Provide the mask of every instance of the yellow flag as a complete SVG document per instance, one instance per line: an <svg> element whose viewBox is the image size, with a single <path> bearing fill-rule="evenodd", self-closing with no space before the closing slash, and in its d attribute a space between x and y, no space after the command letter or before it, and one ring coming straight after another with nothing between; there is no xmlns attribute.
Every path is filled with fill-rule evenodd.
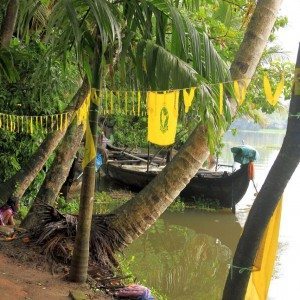
<svg viewBox="0 0 300 300"><path fill-rule="evenodd" d="M220 83L219 86L219 111L221 115L223 115L224 109L223 109L224 93L224 88L223 83Z"/></svg>
<svg viewBox="0 0 300 300"><path fill-rule="evenodd" d="M273 94L270 82L268 76L265 74L263 78L263 83L265 94L267 100L271 105L275 106L279 99L279 98L283 91L284 87L284 76L282 76L282 77L276 88L275 93Z"/></svg>
<svg viewBox="0 0 300 300"><path fill-rule="evenodd" d="M147 95L148 122L148 141L155 144L163 146L173 144L175 140L176 131L178 115L178 107L179 91L174 91L172 92L161 93L155 92L148 92Z"/></svg>
<svg viewBox="0 0 300 300"><path fill-rule="evenodd" d="M89 122L89 115L90 97L90 93L85 101L85 104L82 109L81 116L81 122L85 122L82 124L84 124L86 128L85 135L85 147L84 156L82 164L83 169L86 167L89 162L93 160L96 156L96 152L95 143L92 134Z"/></svg>
<svg viewBox="0 0 300 300"><path fill-rule="evenodd" d="M278 244L278 240L280 224L282 205L282 198L281 198L271 218L261 241L255 260L254 264L253 269L250 276L246 293L245 300L263 300L267 299L268 291L270 283L272 277L273 269L275 261Z"/></svg>
<svg viewBox="0 0 300 300"><path fill-rule="evenodd" d="M131 94L132 96L132 115L136 116L134 115L136 115L135 111L135 107L134 100L136 96L134 91L133 90Z"/></svg>
<svg viewBox="0 0 300 300"><path fill-rule="evenodd" d="M238 81L234 81L234 94L237 101L240 106L243 102L244 102L246 94L246 87L241 85L244 85L244 82L241 84L240 85Z"/></svg>
<svg viewBox="0 0 300 300"><path fill-rule="evenodd" d="M183 90L183 94L185 109L185 113L187 113L189 109L194 98L195 90L197 88L193 87L189 89L185 89Z"/></svg>

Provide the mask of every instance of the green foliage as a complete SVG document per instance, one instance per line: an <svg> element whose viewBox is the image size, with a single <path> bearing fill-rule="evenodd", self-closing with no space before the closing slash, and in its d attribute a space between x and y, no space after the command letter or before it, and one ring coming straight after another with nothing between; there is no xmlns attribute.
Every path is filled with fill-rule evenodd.
<svg viewBox="0 0 300 300"><path fill-rule="evenodd" d="M19 204L19 208L18 215L22 221L25 218L29 210L29 206L25 205L24 202L22 202Z"/></svg>
<svg viewBox="0 0 300 300"><path fill-rule="evenodd" d="M115 123L114 125L113 140L115 144L121 146L126 145L126 146L135 148L138 147L147 148L147 120L145 116L140 118L121 115L116 115L114 118Z"/></svg>
<svg viewBox="0 0 300 300"><path fill-rule="evenodd" d="M201 210L208 211L215 211L221 208L221 206L218 200L211 199L199 198L195 198L193 204L194 202L193 207L195 204L195 207Z"/></svg>
<svg viewBox="0 0 300 300"><path fill-rule="evenodd" d="M78 75L72 64L69 64L68 69L63 69L62 63L49 57L45 58L47 51L46 45L42 41L32 39L23 43L15 37L11 42L11 47L0 52L0 112L9 114L22 115L44 115L57 113L62 111L66 106L73 95L78 85L77 79ZM12 133L0 128L0 146L1 150L0 159L0 181L5 181L12 176L26 164L38 146L45 137L45 134L35 129L33 134L23 133ZM9 52L10 62L1 60L4 58L5 51ZM34 183L31 187L35 193L38 188ZM5 73L1 72L1 68L5 70L10 70ZM41 183L41 179L37 179L35 183ZM29 197L32 197L31 191L28 191Z"/></svg>
<svg viewBox="0 0 300 300"><path fill-rule="evenodd" d="M78 214L79 210L79 199L75 199L71 201L67 201L62 197L58 197L58 198L56 201L56 206L59 211L66 214Z"/></svg>
<svg viewBox="0 0 300 300"><path fill-rule="evenodd" d="M184 212L184 211L186 207L185 203L179 198L175 199L176 200L172 202L172 203L168 208L169 211L174 212Z"/></svg>
<svg viewBox="0 0 300 300"><path fill-rule="evenodd" d="M105 214L109 213L118 207L125 202L126 202L126 200L120 199L113 199L108 193L104 192L98 192L96 193L95 193L94 212L94 213L99 214Z"/></svg>

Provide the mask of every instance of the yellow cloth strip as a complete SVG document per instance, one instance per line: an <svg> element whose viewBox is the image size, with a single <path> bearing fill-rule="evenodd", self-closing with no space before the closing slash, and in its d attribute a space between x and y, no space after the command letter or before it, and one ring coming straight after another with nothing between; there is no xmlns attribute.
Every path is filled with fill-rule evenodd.
<svg viewBox="0 0 300 300"><path fill-rule="evenodd" d="M223 83L220 83L219 88L219 109L220 115L223 115L224 111L223 107L224 95L224 88Z"/></svg>
<svg viewBox="0 0 300 300"><path fill-rule="evenodd" d="M282 77L275 90L274 94L273 94L271 86L270 81L267 75L265 74L263 78L263 83L265 95L268 102L273 106L275 106L279 99L279 98L283 91L284 87L284 75L282 75Z"/></svg>
<svg viewBox="0 0 300 300"><path fill-rule="evenodd" d="M183 96L185 108L185 113L187 113L191 105L194 98L195 90L196 88L194 87L189 89L184 89L183 92Z"/></svg>
<svg viewBox="0 0 300 300"><path fill-rule="evenodd" d="M119 112L120 114L121 110L120 97L120 91L116 91L117 103L117 107L116 112Z"/></svg>
<svg viewBox="0 0 300 300"><path fill-rule="evenodd" d="M251 272L245 297L245 300L262 300L267 299L268 291L270 283L272 276L278 245L278 240L280 225L282 206L282 198L281 198L272 216L266 229L262 239L255 259L254 266L254 270Z"/></svg>
<svg viewBox="0 0 300 300"><path fill-rule="evenodd" d="M245 101L246 91L246 87L244 85L245 83L243 82L239 84L239 82L238 81L234 81L234 94L238 104L241 105Z"/></svg>
<svg viewBox="0 0 300 300"><path fill-rule="evenodd" d="M33 117L31 117L30 120L30 133L33 134Z"/></svg>
<svg viewBox="0 0 300 300"><path fill-rule="evenodd" d="M65 113L64 129L65 130L67 130L68 126L68 113Z"/></svg>
<svg viewBox="0 0 300 300"><path fill-rule="evenodd" d="M132 115L136 116L135 115L135 106L134 105L135 93L133 90L131 94L132 98Z"/></svg>
<svg viewBox="0 0 300 300"><path fill-rule="evenodd" d="M85 147L84 158L82 164L83 169L87 166L89 162L93 160L96 156L96 147L92 134L89 122L89 113L90 99L90 95L88 95L88 96L85 102L86 102L85 109L85 118L83 118L85 122L86 129L85 136Z"/></svg>

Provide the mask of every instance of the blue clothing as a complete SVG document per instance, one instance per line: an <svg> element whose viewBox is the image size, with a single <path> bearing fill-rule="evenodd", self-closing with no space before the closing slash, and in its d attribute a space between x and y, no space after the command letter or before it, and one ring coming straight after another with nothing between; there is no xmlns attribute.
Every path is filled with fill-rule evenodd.
<svg viewBox="0 0 300 300"><path fill-rule="evenodd" d="M96 158L95 165L96 171L97 173L103 163L103 159L101 154L99 153L97 153Z"/></svg>

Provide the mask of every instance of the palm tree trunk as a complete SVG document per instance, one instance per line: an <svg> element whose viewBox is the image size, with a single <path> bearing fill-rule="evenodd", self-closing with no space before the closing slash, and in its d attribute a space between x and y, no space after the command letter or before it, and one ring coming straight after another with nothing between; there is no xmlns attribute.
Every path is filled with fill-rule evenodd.
<svg viewBox="0 0 300 300"><path fill-rule="evenodd" d="M243 233L239 241L235 254L232 265L251 269L261 240L264 232L283 193L286 186L299 163L300 159L300 120L297 116L300 112L300 79L299 75L300 63L300 49L299 47L295 76L295 85L290 106L288 123L286 135L279 153L260 191L257 196L249 213L244 229ZM244 299L250 275L250 272L241 272L236 268L231 268L230 275L227 279L223 295L223 299Z"/></svg>
<svg viewBox="0 0 300 300"><path fill-rule="evenodd" d="M75 119L71 125L70 125L64 138L56 153L56 156L54 160L34 201L26 217L22 222L21 226L29 230L34 227L38 226L39 222L38 212L41 208L40 207L41 204L47 204L53 206L55 201L58 196L62 186L66 179L70 170L75 155L79 147L83 137L84 132L83 130L83 126L77 126Z"/></svg>
<svg viewBox="0 0 300 300"><path fill-rule="evenodd" d="M86 166L83 171L82 187L81 188L79 213L78 224L70 272L70 280L76 282L82 283L86 281L89 257L89 253L90 235L92 218L95 187L95 157ZM101 61L102 57L100 48L102 44L98 41L95 46L93 68L93 81L92 88L99 90L100 89L101 67ZM93 101L92 97L89 112L89 124L95 145L96 146L97 139L98 119L98 111L99 107Z"/></svg>
<svg viewBox="0 0 300 300"><path fill-rule="evenodd" d="M257 2L256 7L254 12L249 23L242 42L231 66L230 70L231 74L234 79L248 78L252 78L258 64L260 60L269 38L271 32L277 17L278 12L281 6L283 0L261 0Z"/></svg>
<svg viewBox="0 0 300 300"><path fill-rule="evenodd" d="M65 128L64 130L60 131L56 131L48 135L44 141L41 144L30 160L30 162L11 178L6 182L0 184L0 193L2 201L6 201L9 196L13 195L16 197L21 198L26 190L30 185L42 168L61 140L64 136L66 132ZM68 105L68 110L74 110L80 107L80 106L86 97L89 89L89 85L86 78L82 85L73 98L69 106Z"/></svg>
<svg viewBox="0 0 300 300"><path fill-rule="evenodd" d="M10 0L7 6L6 11L0 30L0 48L8 47L14 31L18 13L19 5L19 0Z"/></svg>
<svg viewBox="0 0 300 300"><path fill-rule="evenodd" d="M242 42L231 66L230 71L231 75L234 80L241 79L250 79L252 78L266 46L271 32L277 17L278 12L281 6L283 0L261 0L257 2L256 7L249 23ZM236 101L231 101L232 113L235 116L237 108ZM245 81L246 86L251 81Z"/></svg>

